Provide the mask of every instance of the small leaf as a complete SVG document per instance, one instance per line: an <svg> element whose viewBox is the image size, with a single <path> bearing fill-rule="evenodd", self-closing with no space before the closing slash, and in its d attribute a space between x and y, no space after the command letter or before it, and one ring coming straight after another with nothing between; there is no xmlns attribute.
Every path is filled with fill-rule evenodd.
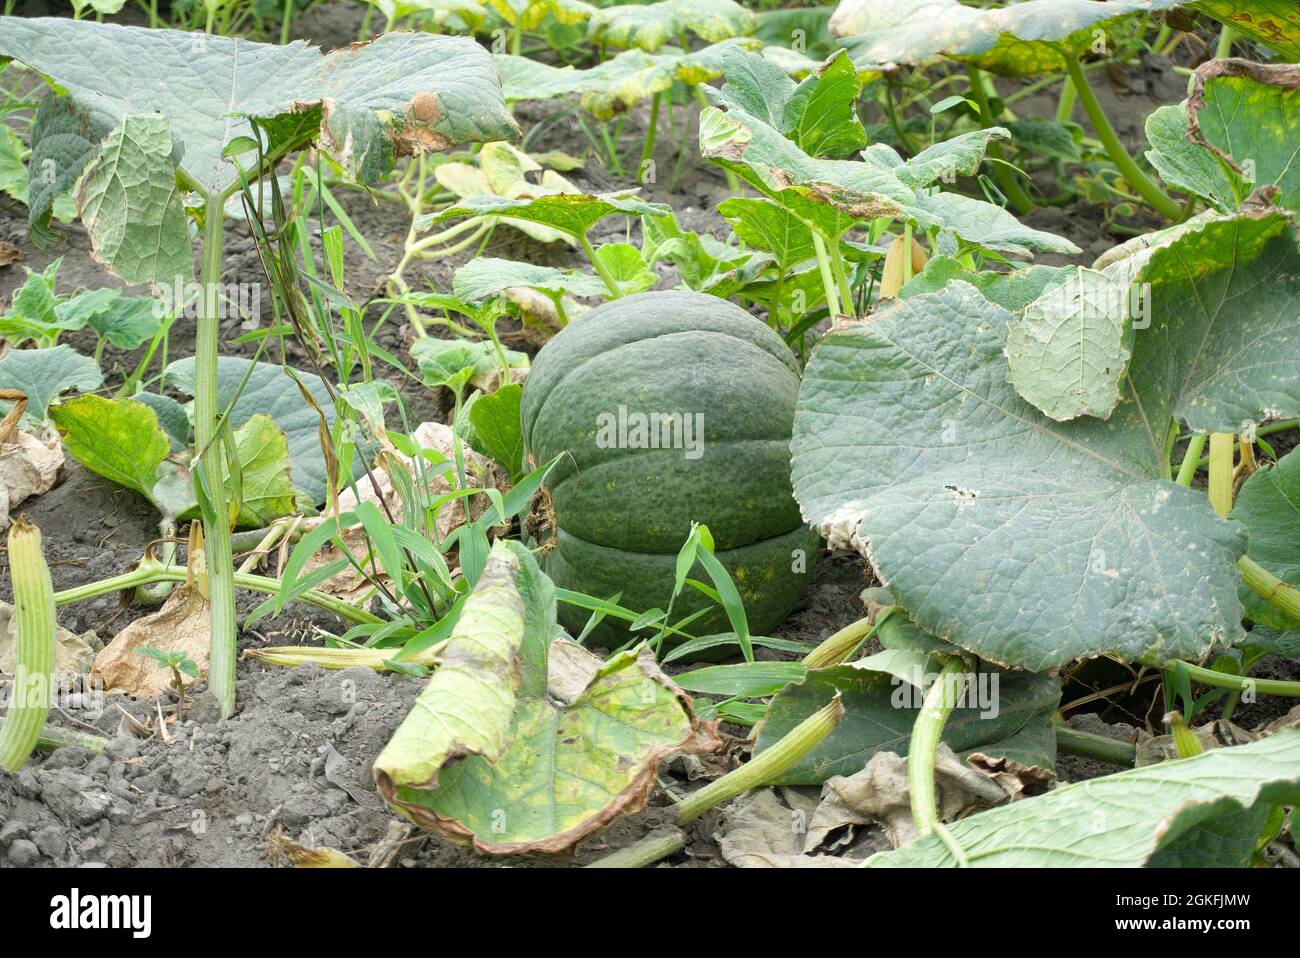
<svg viewBox="0 0 1300 958"><path fill-rule="evenodd" d="M1079 268L1062 281L1047 288L1008 329L1006 347L1009 369L1008 378L1022 397L1059 422L1086 415L1105 419L1121 400L1120 382L1131 356L1133 331L1127 320L1128 289L1100 272Z"/></svg>
<svg viewBox="0 0 1300 958"><path fill-rule="evenodd" d="M523 388L517 384L508 384L491 393L479 396L470 409L469 416L474 434L474 447L480 452L494 459L505 467L512 482L520 475L524 464L524 449L520 413L520 406Z"/></svg>

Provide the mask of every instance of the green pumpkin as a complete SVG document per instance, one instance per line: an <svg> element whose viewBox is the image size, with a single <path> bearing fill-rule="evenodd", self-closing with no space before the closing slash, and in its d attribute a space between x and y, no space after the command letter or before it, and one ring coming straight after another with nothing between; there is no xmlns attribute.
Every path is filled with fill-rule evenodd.
<svg viewBox="0 0 1300 958"><path fill-rule="evenodd" d="M790 441L800 375L796 361L779 336L739 307L713 296L668 290L613 300L585 314L553 338L536 357L522 396L522 429L528 452L534 464L562 456L546 481L558 529L552 549L543 557L543 567L559 587L603 598L622 592L620 604L638 611L667 607L674 581L675 557L696 521L708 526L715 540L716 556L729 571L745 604L752 633L764 635L780 624L804 592L819 546L819 537L803 523L790 483ZM607 616L592 637L610 647L630 639L624 624ZM724 612L716 608L688 628L697 636L731 630ZM673 621L712 603L689 586L673 605ZM569 630L581 629L590 613L563 602L559 618Z"/></svg>

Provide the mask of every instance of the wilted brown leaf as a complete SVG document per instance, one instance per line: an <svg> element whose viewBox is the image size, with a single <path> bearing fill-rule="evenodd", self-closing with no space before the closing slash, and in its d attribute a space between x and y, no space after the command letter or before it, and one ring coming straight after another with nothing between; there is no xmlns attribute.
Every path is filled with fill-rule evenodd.
<svg viewBox="0 0 1300 958"><path fill-rule="evenodd" d="M172 674L155 660L139 653L139 649L148 647L167 652L182 651L197 665L201 678L208 669L210 640L209 603L191 586L183 584L176 588L158 611L134 621L119 633L96 657L93 670L101 676L106 690L119 690L134 698L153 698L172 688ZM182 676L188 686L198 679Z"/></svg>
<svg viewBox="0 0 1300 958"><path fill-rule="evenodd" d="M6 530L11 520L11 511L27 498L44 493L53 487L64 460L63 447L56 436L45 442L30 433L16 432L10 442L0 443L0 531Z"/></svg>

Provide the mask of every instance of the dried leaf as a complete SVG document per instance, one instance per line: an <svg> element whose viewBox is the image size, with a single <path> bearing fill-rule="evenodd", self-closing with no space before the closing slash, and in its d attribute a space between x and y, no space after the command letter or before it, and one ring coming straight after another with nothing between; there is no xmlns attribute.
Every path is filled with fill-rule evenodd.
<svg viewBox="0 0 1300 958"><path fill-rule="evenodd" d="M207 672L210 645L209 604L198 591L188 585L180 585L170 596L159 611L138 619L119 632L95 659L94 671L101 676L106 690L119 690L134 698L153 698L172 688L173 680L170 670L158 667L158 662L137 652L140 648L148 647L167 652L183 651L198 667L200 677ZM181 675L187 686L199 679Z"/></svg>
<svg viewBox="0 0 1300 958"><path fill-rule="evenodd" d="M56 436L45 442L26 432L17 432L12 442L0 444L0 531L7 529L11 519L11 511L30 496L40 495L53 487L64 460L62 447Z"/></svg>
<svg viewBox="0 0 1300 958"><path fill-rule="evenodd" d="M74 673L83 674L90 670L100 643L97 634L92 631L76 634L59 627L56 634L56 651L55 670L56 674ZM13 616L13 606L0 601L0 673L12 675L16 672L17 623Z"/></svg>

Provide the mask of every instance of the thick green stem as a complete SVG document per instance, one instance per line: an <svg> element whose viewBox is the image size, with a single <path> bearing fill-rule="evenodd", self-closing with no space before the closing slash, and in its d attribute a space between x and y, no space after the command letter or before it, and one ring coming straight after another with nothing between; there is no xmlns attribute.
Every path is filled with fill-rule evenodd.
<svg viewBox="0 0 1300 958"><path fill-rule="evenodd" d="M1207 439L1207 434L1203 432L1198 432L1191 437L1185 454L1175 481L1181 485L1190 487L1194 479L1199 461Z"/></svg>
<svg viewBox="0 0 1300 958"><path fill-rule="evenodd" d="M964 666L960 657L952 656L944 665L934 683L928 691L915 721L908 752L908 776L913 822L919 837L924 837L937 830L939 825L934 772L938 745L947 720L956 705Z"/></svg>
<svg viewBox="0 0 1300 958"><path fill-rule="evenodd" d="M397 659L401 650L390 648L338 648L287 646L283 647L270 647L246 650L245 657L265 664L292 668L304 664L316 664L328 670L339 670L354 667L366 667L381 672L390 669L389 663ZM443 644L437 644L398 661L403 665L413 665L431 668L439 664Z"/></svg>
<svg viewBox="0 0 1300 958"><path fill-rule="evenodd" d="M852 293L848 278L848 271L839 242L829 244L828 249L831 267L837 286L839 296L845 315L856 315L856 307L853 300Z"/></svg>
<svg viewBox="0 0 1300 958"><path fill-rule="evenodd" d="M1226 518L1232 507L1234 448L1234 434L1214 432L1209 435L1210 446L1208 495L1211 506L1218 515Z"/></svg>
<svg viewBox="0 0 1300 958"><path fill-rule="evenodd" d="M586 235L582 234L579 238L581 246L595 270L605 283L612 298L619 298L624 294L615 278L608 268L598 256Z"/></svg>
<svg viewBox="0 0 1300 958"><path fill-rule="evenodd" d="M1286 419L1260 426L1255 431L1256 439L1280 432L1287 431L1300 427L1300 419ZM1207 468L1209 464L1209 456L1203 456L1196 465L1198 469ZM1234 445L1234 454L1240 447L1240 441Z"/></svg>
<svg viewBox="0 0 1300 958"><path fill-rule="evenodd" d="M685 844L685 835L680 829L672 828L671 830L655 832L630 846L591 862L585 868L642 868L653 864L683 848Z"/></svg>
<svg viewBox="0 0 1300 958"><path fill-rule="evenodd" d="M182 567L165 567L155 562L128 573L54 593L54 605L58 607L97 596L161 581L179 582L187 580L187 570ZM355 605L337 597L315 590L307 590L294 596L296 600L334 614L345 620L358 624L382 624L384 620ZM278 579L247 573L233 573L232 578L233 586L272 595L281 591L282 583Z"/></svg>
<svg viewBox="0 0 1300 958"><path fill-rule="evenodd" d="M1134 744L1080 731L1063 725L1058 725L1055 730L1058 753L1078 756L1097 760L1124 767L1133 767L1136 760L1136 748Z"/></svg>
<svg viewBox="0 0 1300 958"><path fill-rule="evenodd" d="M838 316L842 314L837 291L837 287L825 243L815 230L811 233L828 308L832 317Z"/></svg>
<svg viewBox="0 0 1300 958"><path fill-rule="evenodd" d="M55 669L56 627L52 580L42 552L40 530L20 517L14 520L8 535L8 554L17 629L16 667L12 687L12 701L0 733L0 766L16 774L36 746L50 709L53 673Z"/></svg>
<svg viewBox="0 0 1300 958"><path fill-rule="evenodd" d="M199 469L209 498L209 508L204 510L203 530L210 610L210 643L209 686L218 703L223 718L233 713L235 700L236 628L232 554L229 523L227 519L222 461L222 445L218 436L219 287L221 275L224 219L218 194L207 196L200 277L200 294L196 333L195 388L193 407L196 443L200 453Z"/></svg>
<svg viewBox="0 0 1300 958"><path fill-rule="evenodd" d="M1070 78L1092 126L1110 159L1138 195L1158 213L1176 223L1184 220L1184 212L1181 206L1160 189L1139 167L1123 146L1100 105L1078 60L1072 56L1066 56L1066 63Z"/></svg>
<svg viewBox="0 0 1300 958"><path fill-rule="evenodd" d="M686 797L678 807L678 821L684 824L696 818L712 807L751 789L765 785L796 764L822 742L835 728L846 712L838 692L830 703L811 715L785 735L774 745L745 764Z"/></svg>
<svg viewBox="0 0 1300 958"><path fill-rule="evenodd" d="M1216 46L1215 55L1215 59L1222 59L1230 57L1232 52L1232 45L1235 39L1235 31L1230 25L1224 24L1221 29Z"/></svg>
<svg viewBox="0 0 1300 958"><path fill-rule="evenodd" d="M1077 93L1075 89L1073 80L1067 76L1063 82L1059 97L1055 118L1057 123L1064 123L1071 120L1077 99Z"/></svg>
<svg viewBox="0 0 1300 958"><path fill-rule="evenodd" d="M1293 618L1300 619L1300 591L1277 577L1249 557L1244 556L1235 564L1243 577L1244 583L1266 601L1285 612Z"/></svg>
<svg viewBox="0 0 1300 958"><path fill-rule="evenodd" d="M1019 215L1026 215L1034 209L1034 203L1020 183L1015 172L1006 165L1000 144L990 142L987 149L987 155L992 161L990 166L999 188ZM982 71L974 66L969 66L968 73L970 82L969 89L979 109L982 126L987 129L996 125Z"/></svg>
<svg viewBox="0 0 1300 958"><path fill-rule="evenodd" d="M898 610L899 606L888 606L876 613L874 619L865 617L854 622L836 632L810 651L803 661L804 665L811 669L824 668L840 664L857 648L872 635L888 616Z"/></svg>
<svg viewBox="0 0 1300 958"><path fill-rule="evenodd" d="M35 749L44 752L51 752L64 747L79 747L95 753L101 753L107 745L109 740L101 736L47 725L42 729Z"/></svg>

